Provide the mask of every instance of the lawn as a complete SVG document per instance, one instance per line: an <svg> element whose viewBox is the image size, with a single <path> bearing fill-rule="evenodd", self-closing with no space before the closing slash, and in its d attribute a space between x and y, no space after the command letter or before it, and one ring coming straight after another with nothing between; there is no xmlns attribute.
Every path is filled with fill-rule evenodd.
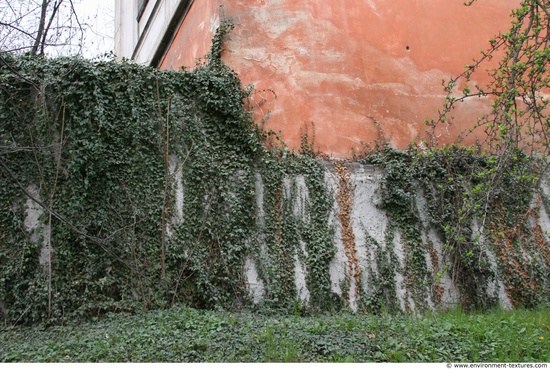
<svg viewBox="0 0 550 369"><path fill-rule="evenodd" d="M550 309L505 311L499 310L483 313L465 313L459 310L422 316L402 315L376 315L347 314L299 316L246 312L204 311L181 307L166 310L145 312L137 315L112 314L93 322L53 327L10 327L0 331L0 361L5 362L481 362L550 362Z"/></svg>

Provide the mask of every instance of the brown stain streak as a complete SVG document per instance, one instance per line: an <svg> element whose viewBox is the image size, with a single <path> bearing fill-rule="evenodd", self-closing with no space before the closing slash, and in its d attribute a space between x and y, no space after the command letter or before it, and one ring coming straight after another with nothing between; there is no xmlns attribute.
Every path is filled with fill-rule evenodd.
<svg viewBox="0 0 550 369"><path fill-rule="evenodd" d="M355 235L353 231L351 216L354 197L354 189L353 191L349 170L339 162L334 166L339 179L339 188L337 196L337 201L339 208L338 217L340 221L340 225L345 254L348 261L348 276L355 281L355 295L358 300L360 293L361 274L355 241Z"/></svg>

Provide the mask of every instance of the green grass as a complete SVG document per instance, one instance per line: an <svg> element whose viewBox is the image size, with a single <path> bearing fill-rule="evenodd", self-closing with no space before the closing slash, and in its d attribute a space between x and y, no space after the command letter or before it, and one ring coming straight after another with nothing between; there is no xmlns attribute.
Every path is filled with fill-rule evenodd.
<svg viewBox="0 0 550 369"><path fill-rule="evenodd" d="M0 331L0 361L5 362L460 362L550 362L550 309L532 311L521 310L466 314L458 310L419 317L408 315L386 315L380 316L343 314L306 317L256 314L248 312L203 311L178 307L162 311L155 311L133 316L111 315L95 322L71 326L11 328Z"/></svg>

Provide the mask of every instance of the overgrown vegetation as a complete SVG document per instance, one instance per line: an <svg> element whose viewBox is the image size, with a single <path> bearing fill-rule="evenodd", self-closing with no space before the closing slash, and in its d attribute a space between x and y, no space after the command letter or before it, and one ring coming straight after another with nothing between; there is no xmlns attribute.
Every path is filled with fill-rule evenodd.
<svg viewBox="0 0 550 369"><path fill-rule="evenodd" d="M245 106L251 91L243 89L236 74L221 62L222 41L232 24L224 21L215 36L210 54L194 71L163 72L127 62L92 62L76 58L49 59L3 54L0 69L0 157L2 185L0 189L0 298L6 307L5 318L10 323L59 322L67 318L100 316L104 313L159 308L180 303L202 308L223 307L229 309L247 305L250 298L245 276L245 264L248 256L255 260L266 289L265 303L284 309L295 308L294 260L299 260L308 271L308 287L313 308L324 310L334 306L327 267L334 252L327 220L330 208L321 165L309 153L301 156L280 148L266 149L264 142L272 136L259 131ZM298 174L302 175L310 195L301 215L296 213L295 184L286 185ZM258 175L265 185L262 216L257 210L255 182ZM315 217L304 216L314 211Z"/></svg>
<svg viewBox="0 0 550 369"><path fill-rule="evenodd" d="M353 221L354 191L350 171L344 162L323 162L314 149L314 128L305 130L300 154L289 151L273 132L262 132L250 116L252 88L243 89L236 73L221 62L222 42L232 25L224 20L214 38L211 53L192 71L169 72L113 61L92 62L76 58L49 59L2 54L0 69L0 301L6 324L61 323L80 318L96 318L111 312L136 312L179 305L205 309L221 308L232 310L253 306L246 274L247 266L253 265L264 290L260 310L305 314L347 309L352 294L360 312L376 313L436 309L444 305L442 280L448 276L459 289L463 307L486 310L497 306L500 284L513 307L544 308L550 304L550 250L538 216L548 208L547 194L541 189L547 162L536 150L546 148L543 120L547 101L540 93L547 85L547 63L545 23L536 12L520 11L512 32L496 44L522 48L510 39L523 38L529 51L518 59L508 57L495 73L493 116L480 121L488 140L474 148L414 146L403 152L381 144L361 162L375 164L384 171L380 207L389 217L383 244L364 231L366 245L357 245ZM340 296L332 292L330 266L337 252L334 226L338 224L347 263ZM505 99L506 78L516 91L519 76L510 65L528 63L533 73L524 72L524 94ZM461 99L450 97L436 125L445 123L455 102L469 96L468 88ZM361 267L357 247L371 248L373 258ZM334 168L337 190L333 193L324 179L328 168ZM306 286L300 291L295 278L302 269ZM517 25L530 18L536 29ZM524 105L513 105L519 96L527 96ZM452 93L459 80L452 80L447 90ZM463 75L468 78L480 64Z"/></svg>
<svg viewBox="0 0 550 369"><path fill-rule="evenodd" d="M541 208L545 212L548 207L547 179L549 138L548 100L550 53L550 4L544 1L524 0L511 14L511 29L490 39L490 47L464 69L463 73L444 84L447 97L438 118L426 123L430 128L429 140L404 151L395 150L381 142L363 161L382 166L385 172L381 193L382 199L381 207L387 211L390 221L386 238L386 247L392 244L398 233L404 248L405 266L388 268L391 253L381 260L382 272L391 278L399 272L404 276L407 296L418 306L429 298L436 305L440 303L443 290L439 282L447 273L461 290L462 305L468 308L490 308L498 303L496 281L501 281L512 305L530 307L550 304L550 247L540 224ZM441 147L437 141L439 129L454 121L453 112L464 100L489 96L492 102L490 112L483 116L451 146ZM374 305L386 304L395 307L395 296L383 296L376 291ZM490 82L486 87L474 84L477 75L489 72ZM478 143L470 149L459 145L467 135L474 135ZM434 247L434 240L444 243L441 259ZM496 57L496 67L486 70L488 61ZM438 241L430 236L430 229L436 230ZM471 0L465 5L472 5L477 0Z"/></svg>
<svg viewBox="0 0 550 369"><path fill-rule="evenodd" d="M541 207L547 207L548 201L544 187L548 171L548 90L550 79L548 68L550 64L550 3L536 0L523 0L511 14L512 21L509 31L498 34L490 42L490 47L465 68L464 73L449 81L445 88L448 94L444 108L440 112L439 118L429 123L433 131L445 124L453 124L452 110L461 102L472 98L491 97L491 112L479 118L477 124L457 140L458 144L468 134L475 134L479 141L474 149L465 149L454 146L440 150L431 150L422 157L420 169L425 168L424 187L435 219L433 223L439 226L453 266L456 279L467 294L467 301L483 307L491 306L491 300L481 286L493 277L486 267L496 259L498 270L512 304L530 307L543 303L548 304L549 285L550 251L539 222ZM491 80L487 86L481 86L473 83L477 75L486 72L486 63L493 58L497 59L496 67L489 69ZM436 183L428 184L426 178L434 178ZM471 0L466 5L472 5L477 0Z"/></svg>
<svg viewBox="0 0 550 369"><path fill-rule="evenodd" d="M39 328L21 328L0 332L0 361L5 362L481 362L550 362L550 311L544 309L537 311L516 310L508 312L497 310L483 314L479 313L465 314L459 310L421 317L406 315L393 315L371 316L343 314L300 317L289 315L259 315L249 312L243 313L215 312L178 307L167 310L142 313L135 316L111 315L96 322L70 327L53 327L45 331Z"/></svg>
<svg viewBox="0 0 550 369"><path fill-rule="evenodd" d="M501 173L502 186L494 188L487 182L489 174L497 170L493 164L499 159L493 155L477 153L473 150L454 146L426 151L413 147L406 151L398 151L386 146L364 160L379 165L385 172L381 190L381 207L388 212L390 221L385 245L392 245L396 230L400 232L405 254L404 278L406 287L416 306L424 307L428 298L436 305L440 305L442 291L439 282L447 272L461 292L462 307L487 309L499 305L497 279L503 281L505 291L513 306L535 307L549 304L550 250L539 222L540 207L547 204L546 196L535 184L537 167L541 162L518 151L512 165ZM441 255L434 251L434 242L443 242ZM437 239L429 237L430 228L436 231ZM531 168L529 176L524 172ZM525 181L533 181L528 186Z"/></svg>

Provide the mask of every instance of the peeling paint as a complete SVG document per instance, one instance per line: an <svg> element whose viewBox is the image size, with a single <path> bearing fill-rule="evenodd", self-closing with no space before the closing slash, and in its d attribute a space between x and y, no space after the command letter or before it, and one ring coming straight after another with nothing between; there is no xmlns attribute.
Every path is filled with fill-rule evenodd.
<svg viewBox="0 0 550 369"><path fill-rule="evenodd" d="M316 149L338 158L350 157L354 149L360 149L363 143L379 139L377 130L364 123L364 117L374 116L393 147L402 148L425 137L424 119L435 118L444 101L444 92L441 81L462 72L465 65L490 45L487 40L508 27L510 10L519 4L519 0L488 0L466 8L461 1L426 0L421 2L398 2L386 0L331 0L320 2L285 0L242 0L224 4L223 13L235 22L235 28L227 40L224 60L239 73L244 85L253 84L258 90L271 89L277 94L277 99L270 98L256 114L257 121L262 121L270 110L266 128L281 132L284 140L292 150L300 147L300 130L307 121L316 124ZM196 58L207 53L214 27L197 32L191 25L214 19L219 13L220 0L210 0L201 2L194 2L160 68L177 69L183 65L193 68ZM436 131L441 143L453 141L457 135L476 123L476 118L485 112L491 103L486 99L463 104L457 110L455 124ZM485 84L489 77L481 75L474 83Z"/></svg>
<svg viewBox="0 0 550 369"><path fill-rule="evenodd" d="M259 278L257 270L253 259L249 257L246 259L245 266L246 274L248 283L248 287L251 293L253 301L256 304L260 303L265 293L265 289L263 283Z"/></svg>

